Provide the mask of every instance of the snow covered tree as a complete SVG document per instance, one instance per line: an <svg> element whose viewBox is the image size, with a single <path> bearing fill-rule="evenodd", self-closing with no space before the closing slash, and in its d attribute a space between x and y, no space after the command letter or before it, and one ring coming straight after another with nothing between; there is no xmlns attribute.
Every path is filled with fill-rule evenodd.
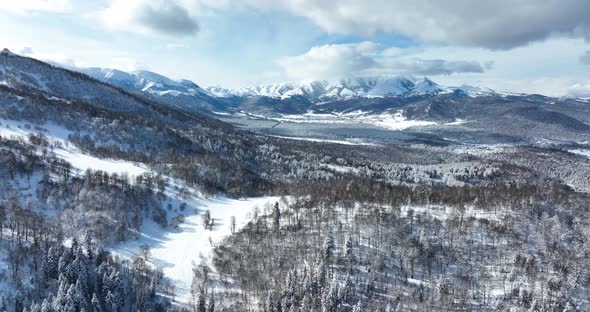
<svg viewBox="0 0 590 312"><path fill-rule="evenodd" d="M349 263L351 269L354 262L354 258L353 241L351 236L349 235L347 235L344 246L344 255L347 262Z"/></svg>
<svg viewBox="0 0 590 312"><path fill-rule="evenodd" d="M338 312L339 307L341 303L340 292L339 284L336 278L334 277L327 292L326 291L322 299L322 312Z"/></svg>

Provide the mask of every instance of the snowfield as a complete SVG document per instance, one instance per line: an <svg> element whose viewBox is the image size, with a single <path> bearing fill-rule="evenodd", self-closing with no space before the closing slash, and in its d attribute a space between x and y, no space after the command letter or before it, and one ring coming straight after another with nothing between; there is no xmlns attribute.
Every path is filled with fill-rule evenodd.
<svg viewBox="0 0 590 312"><path fill-rule="evenodd" d="M568 152L584 156L588 158L590 158L590 150L584 149L576 149L572 150L569 150Z"/></svg>
<svg viewBox="0 0 590 312"><path fill-rule="evenodd" d="M222 198L215 198L208 199L192 197L187 200L186 221L176 230L161 227L151 220L145 220L139 239L126 241L113 247L112 252L126 259L131 259L141 255L145 247L149 247L150 255L147 261L154 266L162 269L165 277L169 278L176 287L175 299L180 303L187 303L190 299L190 288L193 274L192 267L204 261L210 265L211 263L213 247L220 242L227 236L231 234L230 221L233 215L236 219L236 228L239 229L247 223L249 213L256 207L262 208L267 203L272 204L277 201L277 197L250 198L241 200ZM208 209L214 221L214 225L211 230L205 229L202 223L201 216Z"/></svg>
<svg viewBox="0 0 590 312"><path fill-rule="evenodd" d="M105 171L111 174L115 173L119 174L126 173L131 177L138 176L144 173L151 172L148 168L142 164L137 164L129 161L109 159L103 159L82 153L76 149L56 148L54 151L57 157L61 158L69 162L72 166L80 171L79 173L83 173L88 169Z"/></svg>
<svg viewBox="0 0 590 312"><path fill-rule="evenodd" d="M270 117L248 113L238 113L237 116L242 116L270 120L278 122L295 123L309 123L332 124L341 124L354 123L365 124L383 128L394 131L401 131L415 127L442 126L459 126L465 124L467 121L460 119L446 123L439 123L431 121L421 120L411 120L404 116L402 111L390 111L379 114L375 114L370 112L358 110L357 111L334 114L315 113L310 111L304 114L298 115L283 115L280 117Z"/></svg>

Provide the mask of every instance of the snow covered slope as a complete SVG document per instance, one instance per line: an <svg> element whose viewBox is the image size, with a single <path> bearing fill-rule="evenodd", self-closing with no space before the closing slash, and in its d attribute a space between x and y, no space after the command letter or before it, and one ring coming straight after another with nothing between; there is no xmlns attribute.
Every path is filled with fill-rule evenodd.
<svg viewBox="0 0 590 312"><path fill-rule="evenodd" d="M231 234L231 218L235 217L238 230L246 224L249 218L248 216L256 206L261 209L267 204L272 204L277 201L278 197L269 197L251 198L239 200L223 198L207 198L191 197L185 200L188 206L185 220L175 232L162 228L150 220L143 224L141 236L138 240L130 240L112 247L112 251L122 257L129 259L139 256L147 246L150 252L149 262L156 267L163 269L164 275L172 281L176 288L176 299L181 303L187 303L190 299L190 288L193 274L192 269L203 261L211 266L212 253L214 246L220 243L222 239ZM200 216L209 209L215 224L211 230L205 229ZM173 198L180 198L169 189L166 194ZM177 206L177 202L172 205Z"/></svg>
<svg viewBox="0 0 590 312"><path fill-rule="evenodd" d="M115 69L103 68L74 68L72 69L86 74L100 81L128 90L146 93L155 97L174 107L189 111L200 111L223 110L228 106L221 102L211 93L189 80L175 80L153 72L144 70L140 70L131 72L126 72Z"/></svg>
<svg viewBox="0 0 590 312"><path fill-rule="evenodd" d="M225 237L231 234L231 218L235 217L237 230L247 223L249 214L255 206L262 209L267 203L272 204L280 199L276 197L264 197L235 200L222 197L214 198L203 198L199 189L186 185L181 181L166 177L170 182L164 193L166 196L164 201L177 209L181 203L186 203L186 209L170 213L169 219L182 214L186 216L185 221L176 229L171 226L163 228L149 218L144 220L139 239L127 241L111 246L111 251L128 260L141 255L145 247L150 247L151 257L148 262L155 267L162 269L165 277L169 279L175 287L178 302L187 303L189 299L193 264L199 264L203 258L210 265L213 247ZM74 168L78 169L78 174L82 174L88 169L105 171L109 173L126 174L133 177L152 171L146 164L114 159L106 159L87 154L68 142L67 138L71 131L54 124L34 125L24 122L0 118L0 136L13 139L25 139L31 134L43 134L51 145L55 156L71 163ZM215 225L209 230L203 227L200 216L209 209ZM0 256L0 266L3 261Z"/></svg>

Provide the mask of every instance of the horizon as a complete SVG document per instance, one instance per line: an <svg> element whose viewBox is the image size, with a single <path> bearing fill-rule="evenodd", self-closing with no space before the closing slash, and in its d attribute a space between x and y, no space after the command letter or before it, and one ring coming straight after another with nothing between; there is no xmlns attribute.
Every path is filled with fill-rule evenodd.
<svg viewBox="0 0 590 312"><path fill-rule="evenodd" d="M456 1L441 3L425 0L411 6L396 2L368 1L361 3L349 1L339 3L247 0L243 2L197 0L153 1L143 0L121 1L24 0L0 3L0 27L12 30L0 33L0 40L14 53L66 66L84 68L93 67L117 69L122 71L147 70L177 80L186 79L207 87L240 88L272 83L317 80L331 81L353 77L415 76L429 78L444 86L470 85L489 88L499 92L532 93L558 97L590 97L590 66L589 18L581 13L590 9L590 4L580 0L550 1L543 7L536 7L533 0L510 5L505 3L485 4Z"/></svg>

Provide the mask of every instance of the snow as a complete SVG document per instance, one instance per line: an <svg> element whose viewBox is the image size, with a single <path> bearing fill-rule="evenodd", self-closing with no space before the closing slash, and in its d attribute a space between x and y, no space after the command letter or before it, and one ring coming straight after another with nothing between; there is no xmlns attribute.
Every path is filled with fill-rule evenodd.
<svg viewBox="0 0 590 312"><path fill-rule="evenodd" d="M431 121L421 120L410 120L406 118L401 110L394 112L388 111L381 114L374 114L370 112L359 110L334 114L315 113L311 111L298 115L283 115L280 117L269 117L243 112L239 115L270 120L279 122L302 123L346 124L352 123L365 124L371 125L395 131L402 131L414 127L424 127L437 125L444 126L457 126L468 122L466 120L458 119L452 122L443 123L439 123ZM340 141L336 143L346 144L351 141ZM354 145L360 145L355 143Z"/></svg>
<svg viewBox="0 0 590 312"><path fill-rule="evenodd" d="M387 79L378 84L366 93L370 97L400 96L407 93L413 89L415 85L413 79L409 78L401 77L392 77L394 78Z"/></svg>
<svg viewBox="0 0 590 312"><path fill-rule="evenodd" d="M326 100L347 99L358 97L376 98L447 93L459 90L472 97L488 95L495 92L490 89L469 86L449 87L439 85L427 78L419 79L401 76L382 77L357 77L332 81L320 80L315 81L306 80L298 82L286 82L235 89L228 89L218 86L205 88L213 96L224 98L235 96L241 97L264 96L280 99L285 99L295 96L304 96L315 102Z"/></svg>
<svg viewBox="0 0 590 312"><path fill-rule="evenodd" d="M436 122L416 120L409 120L403 115L401 111L392 115L390 114L383 114L378 117L378 119L373 123L384 128L392 130L404 130L413 127L417 127L434 125L438 124Z"/></svg>
<svg viewBox="0 0 590 312"><path fill-rule="evenodd" d="M332 170L336 172L343 173L351 173L358 174L359 170L358 168L347 166L338 165L330 164L322 164L322 166L328 169Z"/></svg>
<svg viewBox="0 0 590 312"><path fill-rule="evenodd" d="M110 159L104 159L84 153L72 144L68 142L67 137L74 132L55 124L47 124L40 126L30 125L26 122L4 119L0 119L0 135L9 138L21 138L26 139L29 134L43 133L46 137L54 146L53 151L56 156L68 162L82 173L88 169L105 171L111 174L115 173L120 174L126 172L130 177L137 176L150 171L147 166L127 161Z"/></svg>
<svg viewBox="0 0 590 312"><path fill-rule="evenodd" d="M56 156L70 163L75 168L81 171L82 173L88 169L105 171L111 174L115 173L119 174L126 173L131 177L140 175L151 171L144 165L122 160L106 159L102 159L88 154L84 154L79 150L75 148L56 148L54 151Z"/></svg>
<svg viewBox="0 0 590 312"><path fill-rule="evenodd" d="M236 228L240 229L248 222L248 214L256 207L262 208L265 204L278 201L278 197L249 198L240 200L223 198L212 198L208 199L193 197L187 200L188 208L184 211L187 215L185 221L176 231L172 231L168 228L164 229L151 221L146 221L143 226L140 239L127 241L113 247L111 251L124 258L129 259L139 256L144 246L148 246L150 250L150 257L148 262L156 267L162 268L164 275L172 281L176 288L176 299L182 303L187 303L190 298L190 287L193 275L192 271L193 265L198 265L202 258L211 265L213 246L221 242L223 238L230 235L230 220L233 215L236 219ZM207 230L203 227L200 214L209 209L215 225L212 230Z"/></svg>
<svg viewBox="0 0 590 312"><path fill-rule="evenodd" d="M588 158L590 158L590 150L586 149L574 149L572 150L568 150L568 152L580 155L585 156Z"/></svg>
<svg viewBox="0 0 590 312"><path fill-rule="evenodd" d="M230 220L233 215L236 219L236 228L239 229L247 223L249 213L256 207L263 208L266 203L272 204L280 199L276 197L268 197L241 199L215 198L205 198L198 196L199 190L187 186L179 182L171 182L165 192L169 199L163 205L170 203L177 211L169 213L169 219L180 214L185 214L185 221L176 229L170 226L163 228L149 218L145 220L137 240L131 240L112 246L111 250L122 258L131 259L140 255L144 246L149 246L151 255L148 262L154 266L162 269L165 276L175 285L179 303L185 303L189 301L193 264L199 264L203 258L211 265L213 246L230 234ZM27 138L30 133L43 132L49 141L55 143L53 150L56 156L70 162L73 167L83 172L87 169L102 170L111 173L126 173L130 176L139 175L150 171L146 165L121 160L103 159L86 154L67 142L67 137L71 132L65 128L52 124L43 125L41 131L36 126L24 126L28 123L18 121L0 119L0 135L15 138ZM209 209L215 224L211 230L204 229L200 214ZM37 183L23 181L19 188L29 188L32 195L36 190L31 186ZM181 202L187 203L187 208L182 212L177 212ZM177 189L188 189L188 196L180 194ZM0 256L0 273L2 261ZM42 212L47 215L52 212Z"/></svg>
<svg viewBox="0 0 590 312"><path fill-rule="evenodd" d="M377 144L360 141L337 140L323 139L312 138L300 137L278 136L279 135L270 135L270 136L278 138L283 138L285 139L296 140L314 142L318 142L329 143L346 145L363 146L376 146Z"/></svg>

